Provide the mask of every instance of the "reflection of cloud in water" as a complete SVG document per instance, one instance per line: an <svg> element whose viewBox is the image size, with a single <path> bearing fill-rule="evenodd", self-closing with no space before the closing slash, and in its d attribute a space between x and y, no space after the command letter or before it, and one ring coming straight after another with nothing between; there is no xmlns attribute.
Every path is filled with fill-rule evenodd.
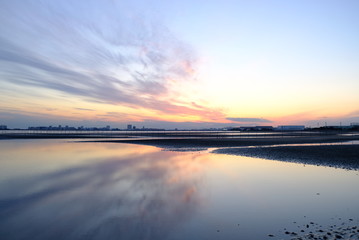
<svg viewBox="0 0 359 240"><path fill-rule="evenodd" d="M11 197L0 199L0 235L10 239L21 239L36 236L37 239L164 239L177 228L179 224L189 219L199 203L199 196L196 190L199 182L198 175L200 168L194 156L190 154L185 156L167 152L154 152L134 157L129 156L101 159L95 163L62 170L26 179L23 181L15 180L6 184L13 186Z"/></svg>

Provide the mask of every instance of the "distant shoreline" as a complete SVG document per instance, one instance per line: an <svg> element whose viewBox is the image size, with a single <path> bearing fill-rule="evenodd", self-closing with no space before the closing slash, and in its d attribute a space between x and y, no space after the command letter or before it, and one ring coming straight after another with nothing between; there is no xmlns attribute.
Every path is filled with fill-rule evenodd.
<svg viewBox="0 0 359 240"><path fill-rule="evenodd" d="M316 133L286 132L263 132L239 133L239 135L225 135L225 132L218 133L214 132L207 133L195 132L196 131L180 133L159 133L117 134L97 133L75 134L58 133L12 134L0 134L0 139L77 139L85 141L98 142L128 143L132 144L149 145L165 148L169 147L174 148L203 147L209 148L220 147L235 147L256 146L290 144L333 143L344 142L359 140L359 132L350 133L343 134L339 133Z"/></svg>

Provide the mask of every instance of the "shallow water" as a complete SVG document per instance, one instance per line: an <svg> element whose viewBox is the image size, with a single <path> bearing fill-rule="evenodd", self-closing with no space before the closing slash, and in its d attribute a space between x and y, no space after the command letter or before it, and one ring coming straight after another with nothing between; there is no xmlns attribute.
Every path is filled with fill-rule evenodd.
<svg viewBox="0 0 359 240"><path fill-rule="evenodd" d="M276 239L288 239L284 229L296 232L311 221L319 225L324 229L334 224L358 225L359 207L359 172L318 166L313 166L245 157L213 154L207 151L185 152L163 151L157 147L112 143L89 143L69 142L62 140L2 140L0 144L0 239L184 239L271 239L267 234L273 234ZM311 224L307 231L314 229Z"/></svg>

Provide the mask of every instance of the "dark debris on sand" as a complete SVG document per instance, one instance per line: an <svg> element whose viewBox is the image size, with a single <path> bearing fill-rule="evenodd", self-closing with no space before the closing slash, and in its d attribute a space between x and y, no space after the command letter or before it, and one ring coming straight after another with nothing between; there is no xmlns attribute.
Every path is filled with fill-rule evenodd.
<svg viewBox="0 0 359 240"><path fill-rule="evenodd" d="M317 223L311 222L301 225L296 226L301 230L297 231L299 232L289 231L285 228L283 234L285 239L298 240L335 240L339 239L352 240L359 240L359 231L358 220L356 225L353 221L353 219L349 219L349 221L343 221L341 224L328 226L325 228ZM275 236L272 234L268 234L268 236ZM278 239L283 239L282 237Z"/></svg>
<svg viewBox="0 0 359 240"><path fill-rule="evenodd" d="M302 235L300 235L295 233L291 233L290 232L291 236L296 236L290 239L295 240L328 240L343 239L350 240L354 239L358 240L359 238L359 234L358 227L356 226L349 226L347 227L338 228L330 229L326 229L324 230L320 229L313 232Z"/></svg>

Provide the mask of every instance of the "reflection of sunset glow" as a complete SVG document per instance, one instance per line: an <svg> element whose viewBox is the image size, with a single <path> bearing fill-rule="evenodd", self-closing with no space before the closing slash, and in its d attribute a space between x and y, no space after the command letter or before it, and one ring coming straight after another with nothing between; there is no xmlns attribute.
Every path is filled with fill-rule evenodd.
<svg viewBox="0 0 359 240"><path fill-rule="evenodd" d="M42 232L40 239L54 239L61 233L72 239L78 239L79 234L87 239L103 239L113 236L129 239L157 239L162 240L172 238L185 239L189 236L195 236L201 239L217 239L219 230L239 239L249 239L256 235L256 239L263 239L270 231L282 229L291 217L303 218L304 213L308 216L324 216L322 221L326 223L328 206L348 218L358 215L357 202L358 192L352 191L357 179L356 172L338 169L274 161L255 158L207 153L207 151L195 152L178 152L164 151L154 147L116 143L66 142L62 140L27 140L11 141L3 140L0 149L2 155L0 173L0 198L2 210L0 214L0 229L22 229L6 232L16 239L38 236L38 232ZM319 188L325 198L315 195ZM274 223L270 227L267 222Z"/></svg>
<svg viewBox="0 0 359 240"><path fill-rule="evenodd" d="M187 189L187 190L184 194L184 198L182 199L186 202L190 202L192 199L195 193L197 192L195 187L193 185L191 188Z"/></svg>
<svg viewBox="0 0 359 240"><path fill-rule="evenodd" d="M164 152L155 147L120 144L102 143L81 143L50 141L36 141L34 142L18 142L14 145L8 142L1 146L1 152L12 160L7 163L2 161L2 171L11 172L11 180L19 177L28 179L25 183L13 182L17 186L13 191L22 191L24 195L37 196L40 201L46 201L55 205L60 201L62 205L68 203L66 211L62 210L61 217L71 219L67 214L76 204L81 204L81 208L77 208L76 214L82 218L82 226L97 234L102 234L96 230L99 226L114 235L118 235L122 230L107 224L107 218L128 218L127 226L140 224L145 230L136 233L140 239L150 231L159 231L157 239L190 217L202 200L201 192L197 188L201 185L201 176L203 172L204 161L196 155L187 153L181 154L170 152ZM30 212L37 212L36 202L29 201L22 206ZM58 217L56 212L47 208L52 205L47 204L41 207L45 213L49 210L53 219ZM94 211L100 222L94 226L89 213ZM1 181L10 177L1 171L0 189L2 188ZM50 215L45 214L41 217L47 219ZM67 191L61 190L61 194L55 190L59 188ZM157 221L161 221L161 226L157 226ZM126 232L132 231L128 226ZM50 192L49 196L43 193ZM6 224L3 220L0 225ZM46 184L41 183L46 179ZM154 232L150 236L158 234ZM17 150L21 147L21 151ZM22 224L21 220L18 224Z"/></svg>

